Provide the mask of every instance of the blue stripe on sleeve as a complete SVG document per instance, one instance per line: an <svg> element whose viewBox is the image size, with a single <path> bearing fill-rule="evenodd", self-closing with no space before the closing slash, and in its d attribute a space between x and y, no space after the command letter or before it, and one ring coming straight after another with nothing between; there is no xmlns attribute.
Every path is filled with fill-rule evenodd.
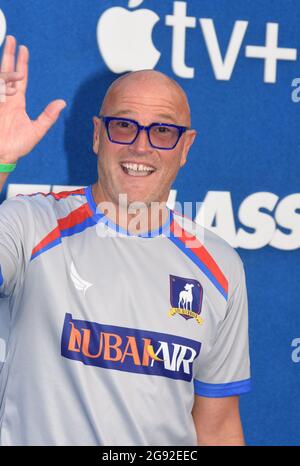
<svg viewBox="0 0 300 466"><path fill-rule="evenodd" d="M34 260L34 259L48 250L54 247L59 244L61 244L61 237L59 237L52 241L42 248L33 254L32 255L30 261Z"/></svg>
<svg viewBox="0 0 300 466"><path fill-rule="evenodd" d="M251 389L251 380L247 379L235 382L226 383L222 384L216 384L204 383L194 379L194 390L196 395L215 398L238 395L249 392Z"/></svg>

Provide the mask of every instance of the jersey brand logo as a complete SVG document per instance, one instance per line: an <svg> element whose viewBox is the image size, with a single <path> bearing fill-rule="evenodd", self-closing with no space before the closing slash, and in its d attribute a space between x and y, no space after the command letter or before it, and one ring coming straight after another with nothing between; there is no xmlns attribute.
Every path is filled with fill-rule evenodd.
<svg viewBox="0 0 300 466"><path fill-rule="evenodd" d="M198 324L203 324L203 320L200 316L203 298L203 288L198 280L184 278L172 275L170 275L170 302L172 307L169 311L169 316L171 317L178 314L188 320L194 317Z"/></svg>
<svg viewBox="0 0 300 466"><path fill-rule="evenodd" d="M66 314L64 324L61 343L61 355L66 358L79 361L84 364L103 368L135 373L160 376L191 382L193 375L193 362L200 352L201 342L180 336L144 330L121 327L74 319L71 314Z"/></svg>
<svg viewBox="0 0 300 466"><path fill-rule="evenodd" d="M70 272L70 276L76 289L83 292L84 296L89 288L93 285L92 284L82 279L78 273L73 262L71 263Z"/></svg>

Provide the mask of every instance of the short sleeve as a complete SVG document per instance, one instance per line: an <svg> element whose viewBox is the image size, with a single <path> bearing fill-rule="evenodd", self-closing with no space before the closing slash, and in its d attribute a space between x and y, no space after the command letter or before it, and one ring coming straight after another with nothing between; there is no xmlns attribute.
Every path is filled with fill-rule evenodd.
<svg viewBox="0 0 300 466"><path fill-rule="evenodd" d="M215 339L206 361L204 365L200 365L194 379L194 386L195 394L208 397L222 397L238 395L248 392L251 388L250 377L249 341L248 334L248 305L246 284L244 268L239 256L235 255L237 259L235 269L236 280L234 280L235 285L229 297L225 317L218 327Z"/></svg>
<svg viewBox="0 0 300 466"><path fill-rule="evenodd" d="M0 298L10 297L22 282L28 262L29 263L31 255L34 224L30 207L29 202L20 197L16 197L5 201L0 205Z"/></svg>

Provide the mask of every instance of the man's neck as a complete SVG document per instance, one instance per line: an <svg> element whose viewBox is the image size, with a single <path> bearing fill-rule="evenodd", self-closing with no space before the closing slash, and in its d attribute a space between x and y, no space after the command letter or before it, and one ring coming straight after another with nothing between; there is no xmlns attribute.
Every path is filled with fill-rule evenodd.
<svg viewBox="0 0 300 466"><path fill-rule="evenodd" d="M92 186L92 192L95 203L99 212L104 213L107 218L114 223L127 231L130 235L137 235L142 234L159 229L168 221L169 215L169 211L166 205L166 201L153 201L150 205L142 202L124 202L124 200L128 198L124 194L120 196L121 202L117 203L111 200L106 196L104 194L97 184Z"/></svg>

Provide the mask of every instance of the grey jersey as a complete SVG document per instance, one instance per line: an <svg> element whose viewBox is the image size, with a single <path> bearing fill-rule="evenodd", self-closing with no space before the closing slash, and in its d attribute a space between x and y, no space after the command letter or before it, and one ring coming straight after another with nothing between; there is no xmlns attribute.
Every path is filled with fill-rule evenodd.
<svg viewBox="0 0 300 466"><path fill-rule="evenodd" d="M150 235L130 236L97 211L90 186L76 191L15 197L4 202L0 207L0 311L9 319L6 359L0 372L0 445L197 445L196 433L191 413L196 395L208 397L224 397L244 393L250 390L247 298L243 265L237 253L222 239L172 211L166 224Z"/></svg>

